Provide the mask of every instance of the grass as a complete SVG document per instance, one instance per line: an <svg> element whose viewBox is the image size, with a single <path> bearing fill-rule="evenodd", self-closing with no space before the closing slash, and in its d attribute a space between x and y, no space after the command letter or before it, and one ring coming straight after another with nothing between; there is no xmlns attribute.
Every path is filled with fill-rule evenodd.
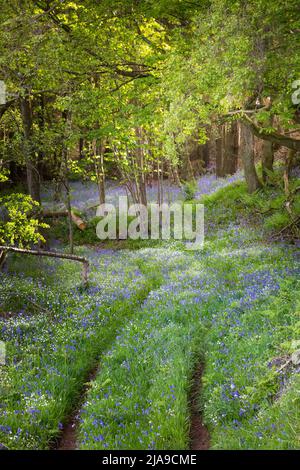
<svg viewBox="0 0 300 470"><path fill-rule="evenodd" d="M283 282L278 292L261 302L256 302L253 308L244 310L236 305L232 305L219 315L215 327L210 329L206 339L207 346L203 393L201 399L205 420L211 430L212 448L221 449L293 449L299 447L299 421L297 421L300 412L299 391L295 386L299 381L297 376L298 368L294 366L284 367L289 356L285 347L285 343L299 338L299 326L297 331L296 325L299 324L299 308L300 302L299 281L292 277ZM294 405L287 413L286 400Z"/></svg>

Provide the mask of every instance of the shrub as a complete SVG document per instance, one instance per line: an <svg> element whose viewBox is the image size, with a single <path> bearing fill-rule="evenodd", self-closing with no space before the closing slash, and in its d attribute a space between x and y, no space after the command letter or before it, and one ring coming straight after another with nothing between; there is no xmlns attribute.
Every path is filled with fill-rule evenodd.
<svg viewBox="0 0 300 470"><path fill-rule="evenodd" d="M194 199L197 189L197 185L195 181L194 180L190 181L184 182L183 189L184 200L187 201Z"/></svg>
<svg viewBox="0 0 300 470"><path fill-rule="evenodd" d="M19 193L14 193L14 194L0 198L0 203L3 208L0 223L0 244L9 245L17 245L20 247L27 247L32 243L36 243L40 241L45 241L43 236L39 233L39 229L44 228L48 228L48 225L44 223L40 223L38 219L33 216L34 211L40 205L29 196Z"/></svg>

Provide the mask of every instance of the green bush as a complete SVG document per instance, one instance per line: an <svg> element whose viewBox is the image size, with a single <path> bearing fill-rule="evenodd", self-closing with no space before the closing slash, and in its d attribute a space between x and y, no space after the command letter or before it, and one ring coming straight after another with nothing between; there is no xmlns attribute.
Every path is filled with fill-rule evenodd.
<svg viewBox="0 0 300 470"><path fill-rule="evenodd" d="M184 182L183 189L184 200L187 201L194 199L197 189L197 185L195 180Z"/></svg>

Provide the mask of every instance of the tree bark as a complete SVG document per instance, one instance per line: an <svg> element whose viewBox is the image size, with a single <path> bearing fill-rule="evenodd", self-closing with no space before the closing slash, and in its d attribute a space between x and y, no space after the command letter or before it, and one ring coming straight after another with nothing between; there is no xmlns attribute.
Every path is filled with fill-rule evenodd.
<svg viewBox="0 0 300 470"><path fill-rule="evenodd" d="M252 131L254 135L261 139L266 140L275 144L286 147L292 150L300 151L300 139L295 139L286 135L275 132L268 133L265 129L257 125L253 120L249 118L245 111L240 111L239 114L241 114L242 119L250 126ZM234 113L231 113L231 115L238 114L238 112Z"/></svg>
<svg viewBox="0 0 300 470"><path fill-rule="evenodd" d="M6 259L7 251L8 250L0 249L0 271L1 271Z"/></svg>
<svg viewBox="0 0 300 470"><path fill-rule="evenodd" d="M68 175L66 175L65 183L66 191L66 204L68 215L68 221L69 235L69 239L70 253L73 254L74 252L74 239L73 234L72 215L71 199L70 192L70 187L68 179Z"/></svg>
<svg viewBox="0 0 300 470"><path fill-rule="evenodd" d="M262 145L262 178L264 183L268 183L269 178L269 174L273 172L274 154L273 142L267 140L263 140ZM272 127L273 121L271 117L268 124Z"/></svg>
<svg viewBox="0 0 300 470"><path fill-rule="evenodd" d="M242 124L241 131L241 147L240 145L241 158L244 168L245 178L247 185L249 193L253 193L261 187L261 184L258 177L255 166L254 153L254 137L251 128L247 124Z"/></svg>
<svg viewBox="0 0 300 470"><path fill-rule="evenodd" d="M191 162L190 156L195 146L195 140L193 136L188 136L186 142L185 142L182 154L182 166L181 171L182 179L186 181L190 181L194 180L194 173L193 168Z"/></svg>
<svg viewBox="0 0 300 470"><path fill-rule="evenodd" d="M137 180L139 199L139 203L144 205L147 206L147 193L146 188L145 171L144 162L143 143L143 139L142 132L141 128L136 128L136 132L137 142L138 143L136 151L136 157L137 165L138 169Z"/></svg>
<svg viewBox="0 0 300 470"><path fill-rule="evenodd" d="M100 143L96 141L93 146L94 150L94 154L95 170L97 178L97 183L98 187L99 197L100 204L105 204L106 197L105 186L105 180L104 159L105 145L104 143Z"/></svg>
<svg viewBox="0 0 300 470"><path fill-rule="evenodd" d="M84 140L81 136L79 139L79 160L82 160L84 157Z"/></svg>
<svg viewBox="0 0 300 470"><path fill-rule="evenodd" d="M236 121L231 123L226 123L221 126L221 135L217 142L217 150L216 169L216 173L217 177L223 177L234 174L237 170L238 156L238 138L237 125Z"/></svg>
<svg viewBox="0 0 300 470"><path fill-rule="evenodd" d="M273 173L274 154L273 150L273 146L272 142L265 140L263 140L262 147L262 173L263 183L267 183L269 179L269 173Z"/></svg>
<svg viewBox="0 0 300 470"><path fill-rule="evenodd" d="M72 212L71 199L69 179L68 156L68 149L66 145L65 141L63 141L62 150L62 162L64 170L63 175L64 184L66 191L66 205L68 213L69 240L70 252L72 255L74 251L73 225L72 224ZM68 130L70 123L70 113L67 111L63 111L62 116L65 121L65 134L62 138L65 140Z"/></svg>
<svg viewBox="0 0 300 470"><path fill-rule="evenodd" d="M210 163L210 147L209 140L205 142L202 147L202 159L204 168L208 168Z"/></svg>
<svg viewBox="0 0 300 470"><path fill-rule="evenodd" d="M288 198L289 194L290 196L289 179L290 173L292 165L292 163L296 154L297 153L293 150L289 149L287 156L285 160L284 174L283 176L284 184L284 188L285 194Z"/></svg>
<svg viewBox="0 0 300 470"><path fill-rule="evenodd" d="M37 201L39 203L41 202L40 191L40 177L34 152L32 139L33 135L33 125L32 104L28 92L25 96L20 99L20 109L22 118L24 137L24 151L26 162L27 177L27 181L28 191L33 200Z"/></svg>
<svg viewBox="0 0 300 470"><path fill-rule="evenodd" d="M238 139L237 122L235 121L226 126L224 138L225 139L224 146L223 174L225 176L234 174L237 170L238 156Z"/></svg>
<svg viewBox="0 0 300 470"><path fill-rule="evenodd" d="M223 131L223 126L222 126L220 138L216 139L216 177L222 177L224 176L223 171L223 137L222 139Z"/></svg>

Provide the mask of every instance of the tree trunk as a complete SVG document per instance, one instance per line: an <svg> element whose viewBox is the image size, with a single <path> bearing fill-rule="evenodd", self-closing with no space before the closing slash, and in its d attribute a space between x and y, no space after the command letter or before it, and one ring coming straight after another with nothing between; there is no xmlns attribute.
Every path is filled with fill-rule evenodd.
<svg viewBox="0 0 300 470"><path fill-rule="evenodd" d="M225 138L224 147L223 172L224 176L230 175L234 174L237 170L238 156L238 140L237 121L231 123L226 126L225 131L224 140Z"/></svg>
<svg viewBox="0 0 300 470"><path fill-rule="evenodd" d="M181 187L181 183L179 175L178 168L177 164L171 164L171 171L173 182L180 187Z"/></svg>
<svg viewBox="0 0 300 470"><path fill-rule="evenodd" d="M99 194L99 198L100 204L105 204L106 197L105 190L105 179L104 160L105 144L95 142L95 146L94 147L95 149L94 154L95 164L95 168L97 179L98 190Z"/></svg>
<svg viewBox="0 0 300 470"><path fill-rule="evenodd" d="M84 140L81 136L79 139L79 160L82 160L83 159L85 155L84 154Z"/></svg>
<svg viewBox="0 0 300 470"><path fill-rule="evenodd" d="M262 178L264 183L268 183L269 177L269 173L273 173L274 153L274 146L271 141L263 140L262 143ZM273 120L271 117L268 121L268 124L271 128L273 124Z"/></svg>
<svg viewBox="0 0 300 470"><path fill-rule="evenodd" d="M217 177L223 177L234 174L237 170L238 156L238 141L237 122L223 124L221 127L220 137L217 141L216 173Z"/></svg>
<svg viewBox="0 0 300 470"><path fill-rule="evenodd" d="M245 177L249 193L253 193L261 187L261 184L258 178L255 166L254 153L254 137L251 129L247 124L242 124L241 127L241 147L240 145L241 159L243 164Z"/></svg>
<svg viewBox="0 0 300 470"><path fill-rule="evenodd" d="M287 156L285 160L284 174L283 176L284 184L284 188L285 194L288 198L289 194L290 196L289 179L290 173L292 165L292 163L296 154L295 150L293 150L289 149L288 152Z"/></svg>
<svg viewBox="0 0 300 470"><path fill-rule="evenodd" d="M68 149L65 142L66 137L69 129L70 123L70 113L67 111L63 111L62 116L65 121L65 135L63 136L62 155L62 162L64 171L63 172L63 178L64 184L66 191L66 205L68 213L68 217L69 239L70 253L73 254L74 250L73 226L72 223L72 212L71 199L69 179L68 175L69 171L68 164Z"/></svg>
<svg viewBox="0 0 300 470"><path fill-rule="evenodd" d="M66 204L68 215L69 238L70 253L73 254L74 252L74 241L73 234L72 215L72 210L71 203L70 188L68 179L68 175L66 174L65 182L66 192Z"/></svg>
<svg viewBox="0 0 300 470"><path fill-rule="evenodd" d="M137 147L136 154L136 158L138 170L137 180L139 199L139 203L143 204L143 205L147 206L147 196L145 176L144 157L143 149L142 132L141 128L136 128L136 134L138 146Z"/></svg>
<svg viewBox="0 0 300 470"><path fill-rule="evenodd" d="M162 201L161 200L161 187L160 170L160 161L158 156L157 159L157 204L160 205Z"/></svg>
<svg viewBox="0 0 300 470"><path fill-rule="evenodd" d="M8 250L0 250L0 271L1 271L6 259L7 251Z"/></svg>
<svg viewBox="0 0 300 470"><path fill-rule="evenodd" d="M263 183L267 183L269 179L269 173L274 171L273 170L274 157L273 148L273 144L269 141L263 140L262 147L262 173Z"/></svg>
<svg viewBox="0 0 300 470"><path fill-rule="evenodd" d="M195 141L193 137L194 136L188 136L186 142L185 142L182 154L182 166L181 171L182 179L185 181L190 181L194 180L194 175L193 168L191 163L190 156L192 152L195 145Z"/></svg>
<svg viewBox="0 0 300 470"><path fill-rule="evenodd" d="M223 168L223 164L224 144L224 125L222 125L221 128L219 138L216 139L216 176L219 177L223 177L224 175Z"/></svg>
<svg viewBox="0 0 300 470"><path fill-rule="evenodd" d="M202 150L202 159L204 168L208 168L210 163L210 148L209 141L206 141L204 145L203 143Z"/></svg>
<svg viewBox="0 0 300 470"><path fill-rule="evenodd" d="M36 158L34 156L34 152L32 140L33 129L32 128L33 123L32 108L30 97L27 92L25 96L20 99L20 108L22 119L23 124L24 140L24 151L26 162L27 177L27 181L28 191L33 200L37 201L39 203L41 202L40 193L40 176L38 171Z"/></svg>

